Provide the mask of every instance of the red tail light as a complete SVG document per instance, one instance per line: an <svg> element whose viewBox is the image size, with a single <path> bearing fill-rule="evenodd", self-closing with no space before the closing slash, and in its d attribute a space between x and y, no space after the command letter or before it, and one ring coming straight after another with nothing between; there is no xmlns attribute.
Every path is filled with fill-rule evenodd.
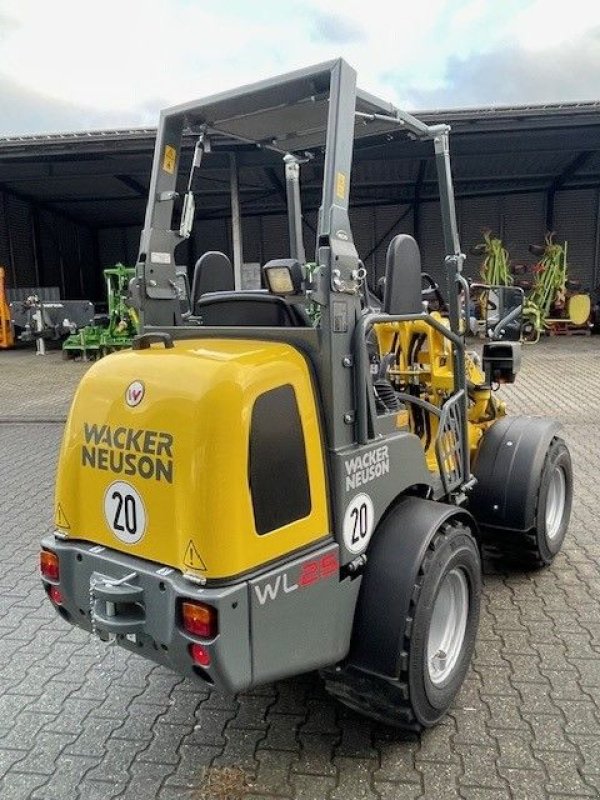
<svg viewBox="0 0 600 800"><path fill-rule="evenodd" d="M194 643L189 646L189 652L195 664L202 667L208 667L211 662L211 658L207 648L200 644Z"/></svg>
<svg viewBox="0 0 600 800"><path fill-rule="evenodd" d="M217 618L217 611L214 607L191 601L186 601L182 603L182 620L184 629L193 635L203 638L211 639L215 637L218 631Z"/></svg>
<svg viewBox="0 0 600 800"><path fill-rule="evenodd" d="M51 599L57 606L61 606L63 601L62 594L57 586L52 585L49 590L49 594Z"/></svg>
<svg viewBox="0 0 600 800"><path fill-rule="evenodd" d="M53 581L59 581L59 560L57 555L50 551L42 550L40 554L40 568L42 576L48 580Z"/></svg>

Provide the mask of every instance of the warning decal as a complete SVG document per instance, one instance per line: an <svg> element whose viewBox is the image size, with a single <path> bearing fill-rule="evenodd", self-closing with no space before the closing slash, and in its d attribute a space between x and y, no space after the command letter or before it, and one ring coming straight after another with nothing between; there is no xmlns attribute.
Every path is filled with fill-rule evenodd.
<svg viewBox="0 0 600 800"><path fill-rule="evenodd" d="M163 167L164 171L170 174L174 174L176 161L177 153L176 149L170 145L166 145L164 150Z"/></svg>
<svg viewBox="0 0 600 800"><path fill-rule="evenodd" d="M202 571L206 571L206 566L199 553L193 541L190 540L186 549L184 557L184 564L190 568Z"/></svg>
<svg viewBox="0 0 600 800"><path fill-rule="evenodd" d="M60 528L65 529L70 529L70 525L62 507L60 503L57 504L55 519L55 525Z"/></svg>
<svg viewBox="0 0 600 800"><path fill-rule="evenodd" d="M346 175L341 172L336 172L336 195L338 199L344 200L346 193Z"/></svg>

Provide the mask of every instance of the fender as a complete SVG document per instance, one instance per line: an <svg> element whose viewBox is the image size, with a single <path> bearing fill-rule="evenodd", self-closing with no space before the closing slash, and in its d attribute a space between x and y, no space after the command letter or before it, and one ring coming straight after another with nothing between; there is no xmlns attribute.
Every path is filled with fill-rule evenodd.
<svg viewBox="0 0 600 800"><path fill-rule="evenodd" d="M411 623L408 613L419 569L431 540L444 522L451 519L462 521L476 534L476 523L469 513L458 507L410 496L403 499L388 512L377 528L367 553L368 558L356 607L350 653L347 660L349 666L390 678L397 678L400 670L406 626Z"/></svg>
<svg viewBox="0 0 600 800"><path fill-rule="evenodd" d="M483 438L473 465L473 474L478 479L469 500L469 509L480 526L522 531L528 531L535 526L537 499L545 456L550 443L562 427L557 420L531 416L510 416L502 419L492 425Z"/></svg>

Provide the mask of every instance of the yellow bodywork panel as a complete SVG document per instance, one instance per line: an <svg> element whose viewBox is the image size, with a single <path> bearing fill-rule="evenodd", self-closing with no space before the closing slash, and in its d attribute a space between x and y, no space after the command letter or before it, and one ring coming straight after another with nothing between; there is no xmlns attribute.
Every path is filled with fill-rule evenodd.
<svg viewBox="0 0 600 800"><path fill-rule="evenodd" d="M295 348L283 343L247 340L201 339L177 341L171 350L159 346L111 355L96 363L83 378L76 393L65 430L58 468L55 525L69 536L130 553L160 564L211 579L239 575L326 537L330 532L320 425L307 362ZM252 410L257 397L284 384L292 387L297 401L306 454L310 500L308 515L261 536L256 531L249 479L249 447Z"/></svg>

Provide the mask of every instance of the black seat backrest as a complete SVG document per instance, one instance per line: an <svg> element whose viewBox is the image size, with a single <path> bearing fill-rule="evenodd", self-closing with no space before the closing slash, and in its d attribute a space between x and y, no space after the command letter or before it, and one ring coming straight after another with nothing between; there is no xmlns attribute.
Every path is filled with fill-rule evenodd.
<svg viewBox="0 0 600 800"><path fill-rule="evenodd" d="M422 313L423 308L421 293L421 259L418 244L412 236L405 234L399 234L392 239L387 251L383 311L393 315Z"/></svg>
<svg viewBox="0 0 600 800"><path fill-rule="evenodd" d="M192 313L195 313L196 303L203 295L208 293L234 290L234 274L231 262L224 253L216 251L208 251L201 256L195 264L191 295L191 305Z"/></svg>
<svg viewBox="0 0 600 800"><path fill-rule="evenodd" d="M215 326L232 327L241 326L264 327L306 327L308 322L299 309L290 305L281 297L258 291L242 291L238 292L217 292L203 296L195 304L195 317L198 323L205 326Z"/></svg>

